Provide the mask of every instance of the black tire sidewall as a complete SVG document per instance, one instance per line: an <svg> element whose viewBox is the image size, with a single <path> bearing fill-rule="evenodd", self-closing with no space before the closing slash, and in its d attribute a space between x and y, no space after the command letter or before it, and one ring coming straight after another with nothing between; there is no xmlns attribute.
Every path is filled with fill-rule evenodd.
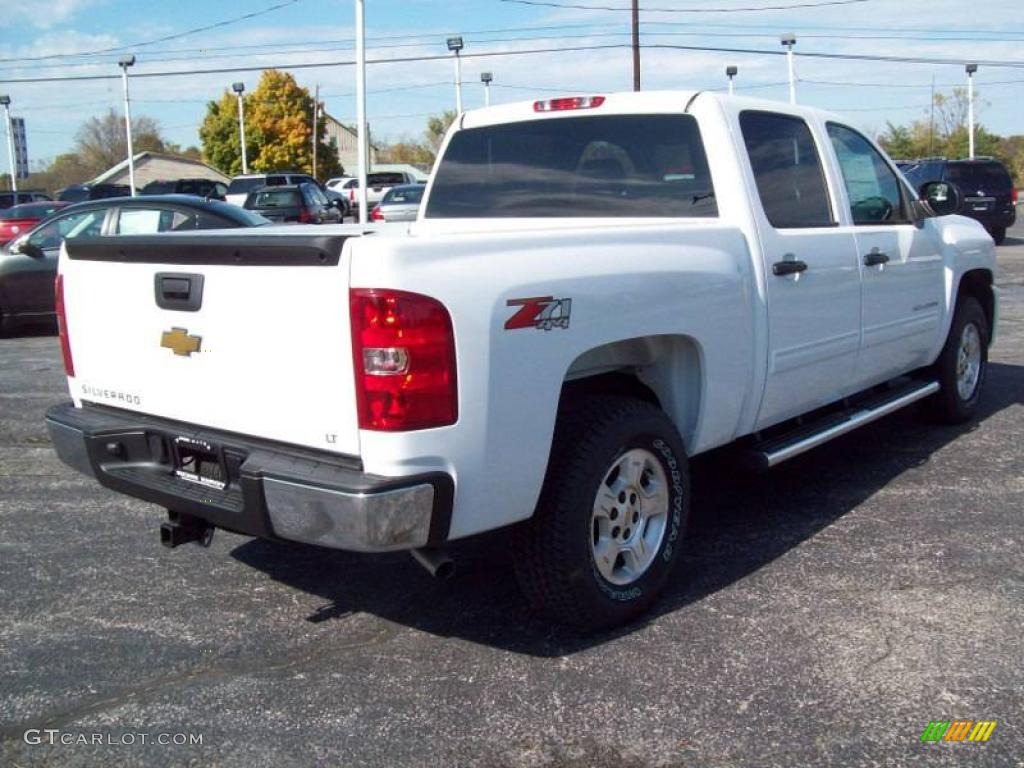
<svg viewBox="0 0 1024 768"><path fill-rule="evenodd" d="M632 423L622 422L607 433L589 457L590 466L578 474L570 497L565 500L574 513L570 534L579 542L570 548L577 565L572 572L579 577L578 588L587 602L586 611L591 614L610 616L608 624L618 623L642 611L654 601L678 561L688 515L689 503L689 485L686 456L682 443L669 422L657 411ZM614 461L630 450L639 448L648 451L659 461L668 482L669 504L667 528L654 560L646 571L635 581L628 585L616 585L606 580L601 574L594 559L592 545L592 512L597 493Z"/></svg>
<svg viewBox="0 0 1024 768"><path fill-rule="evenodd" d="M986 317L979 303L972 297L965 297L958 304L950 329L946 344L939 359L937 369L941 388L938 399L940 417L953 423L965 421L974 415L985 380L987 371L989 334ZM957 384L957 360L960 343L964 329L969 324L974 324L978 331L981 343L981 359L979 376L970 398L964 399L960 396Z"/></svg>

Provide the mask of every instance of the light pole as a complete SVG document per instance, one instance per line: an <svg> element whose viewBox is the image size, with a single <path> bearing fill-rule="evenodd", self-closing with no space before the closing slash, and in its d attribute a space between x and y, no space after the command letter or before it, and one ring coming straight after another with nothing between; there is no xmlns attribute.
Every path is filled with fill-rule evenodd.
<svg viewBox="0 0 1024 768"><path fill-rule="evenodd" d="M320 108L319 93L319 84L316 84L314 101L313 106L312 129L312 175L315 180L317 177L317 156L318 134L318 121Z"/></svg>
<svg viewBox="0 0 1024 768"><path fill-rule="evenodd" d="M368 223L367 201L367 177L368 143L366 119L366 90L365 21L365 0L356 0L356 68L357 80L356 84L358 175L358 186L357 190L359 223Z"/></svg>
<svg viewBox="0 0 1024 768"><path fill-rule="evenodd" d="M242 174L248 174L246 137L245 133L244 112L244 101L243 96L245 87L243 82L234 82L231 89L237 94L238 116L240 135L242 170Z"/></svg>
<svg viewBox="0 0 1024 768"><path fill-rule="evenodd" d="M0 105L4 106L6 124L8 133L8 145L10 169L11 188L12 192L17 190L16 180L17 172L15 162L14 142L13 127L10 115L10 106L11 100L9 95L0 95Z"/></svg>
<svg viewBox="0 0 1024 768"><path fill-rule="evenodd" d="M130 105L128 85L128 68L134 64L137 58L132 54L121 57L118 63L122 70L122 75L124 98L126 130L128 155L130 191L132 196L136 194L132 132L130 112Z"/></svg>
<svg viewBox="0 0 1024 768"><path fill-rule="evenodd" d="M485 106L490 106L490 85L493 79L493 76L491 72L482 72L480 76L481 82L483 83L484 87Z"/></svg>
<svg viewBox="0 0 1024 768"><path fill-rule="evenodd" d="M730 96L734 94L734 78L738 73L738 68L734 65L727 66L725 71L728 78L728 91Z"/></svg>
<svg viewBox="0 0 1024 768"><path fill-rule="evenodd" d="M781 36L780 43L788 49L786 53L788 68L790 104L796 104L796 97L795 74L793 52L793 46L796 42L796 37L791 32Z"/></svg>
<svg viewBox="0 0 1024 768"><path fill-rule="evenodd" d="M968 77L968 111L969 157L972 161L975 157L975 142L974 109L973 76L978 68L977 63L969 63L964 67Z"/></svg>
<svg viewBox="0 0 1024 768"><path fill-rule="evenodd" d="M447 38L447 46L448 50L454 53L455 65L456 114L462 114L461 73L461 65L460 52L464 46L462 36L456 36Z"/></svg>

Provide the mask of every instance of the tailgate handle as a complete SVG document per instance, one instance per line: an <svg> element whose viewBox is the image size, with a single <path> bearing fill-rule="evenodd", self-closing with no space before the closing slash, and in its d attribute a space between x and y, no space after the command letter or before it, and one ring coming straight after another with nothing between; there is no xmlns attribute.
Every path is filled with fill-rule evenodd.
<svg viewBox="0 0 1024 768"><path fill-rule="evenodd" d="M175 273L156 273L155 278L155 297L157 305L163 309L179 311L196 311L201 309L204 277L202 274Z"/></svg>

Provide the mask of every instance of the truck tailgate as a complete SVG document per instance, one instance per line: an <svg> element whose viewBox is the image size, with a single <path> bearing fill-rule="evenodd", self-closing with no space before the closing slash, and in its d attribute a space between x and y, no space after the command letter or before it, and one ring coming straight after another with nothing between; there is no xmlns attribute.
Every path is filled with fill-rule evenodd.
<svg viewBox="0 0 1024 768"><path fill-rule="evenodd" d="M185 422L350 455L359 453L348 303L348 262L342 253L347 234L254 233L204 234L125 237L66 241L59 268L74 373L68 384L76 404L86 401Z"/></svg>

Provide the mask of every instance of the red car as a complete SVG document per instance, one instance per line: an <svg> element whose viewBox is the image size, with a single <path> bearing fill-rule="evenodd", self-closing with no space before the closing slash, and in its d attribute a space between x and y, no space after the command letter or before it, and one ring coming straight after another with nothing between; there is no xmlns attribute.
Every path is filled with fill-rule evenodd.
<svg viewBox="0 0 1024 768"><path fill-rule="evenodd" d="M40 201L16 205L0 212L0 245L5 244L31 229L40 221L70 203L56 201Z"/></svg>

